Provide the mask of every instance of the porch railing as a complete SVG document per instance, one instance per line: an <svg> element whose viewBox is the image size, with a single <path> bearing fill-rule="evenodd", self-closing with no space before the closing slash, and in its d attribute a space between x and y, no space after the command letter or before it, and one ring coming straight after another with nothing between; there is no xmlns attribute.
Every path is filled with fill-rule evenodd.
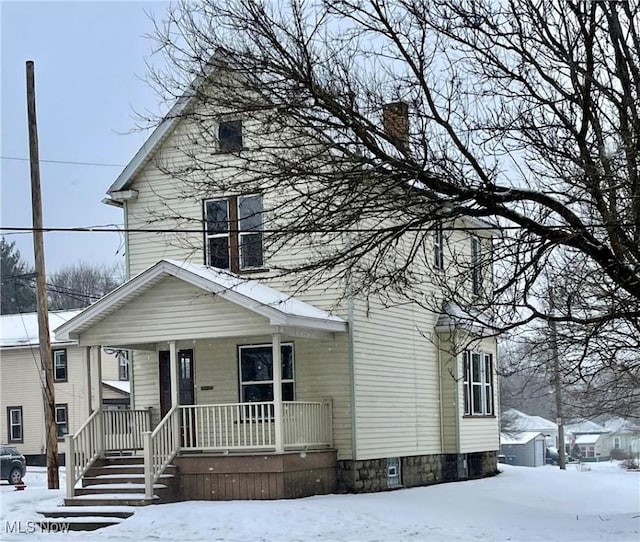
<svg viewBox="0 0 640 542"><path fill-rule="evenodd" d="M153 432L144 432L143 437L144 471L145 475L145 498L152 499L154 494L153 487L155 483L177 453L179 449L180 442L179 437L179 416L178 407L174 405L156 427Z"/></svg>
<svg viewBox="0 0 640 542"><path fill-rule="evenodd" d="M143 449L143 435L145 431L149 431L151 426L151 418L149 410L105 410L101 409L94 411L80 428L72 435L66 435L66 478L67 494L69 498L73 497L75 486L96 459L107 452L114 451L135 451Z"/></svg>
<svg viewBox="0 0 640 542"><path fill-rule="evenodd" d="M143 449L143 433L151 430L151 412L147 409L127 410L103 410L104 423L105 447L105 451L135 451Z"/></svg>
<svg viewBox="0 0 640 542"><path fill-rule="evenodd" d="M332 405L330 401L318 402L283 402L283 416L284 444L285 448L332 446Z"/></svg>
<svg viewBox="0 0 640 542"><path fill-rule="evenodd" d="M186 450L219 451L240 451L254 449L274 450L276 446L275 437L274 406L273 402L255 402L249 403L214 404L208 405L180 405L181 449ZM283 402L283 430L284 446L289 449L315 447L330 447L332 443L332 435L331 402Z"/></svg>
<svg viewBox="0 0 640 542"><path fill-rule="evenodd" d="M75 434L66 436L66 454L65 458L66 470L66 492L68 498L73 498L75 486L94 461L103 453L104 447L103 417L100 410L95 410L78 430Z"/></svg>

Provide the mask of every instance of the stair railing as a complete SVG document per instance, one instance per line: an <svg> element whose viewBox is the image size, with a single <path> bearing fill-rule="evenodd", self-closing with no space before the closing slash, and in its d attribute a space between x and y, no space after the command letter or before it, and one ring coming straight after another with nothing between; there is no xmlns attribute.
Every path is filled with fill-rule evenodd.
<svg viewBox="0 0 640 542"><path fill-rule="evenodd" d="M81 427L75 433L66 435L66 455L65 459L66 471L66 490L67 498L73 498L75 486L92 464L104 451L104 442L103 417L101 413L101 408L93 412Z"/></svg>
<svg viewBox="0 0 640 542"><path fill-rule="evenodd" d="M144 472L145 478L145 498L152 499L154 495L153 487L156 482L179 450L180 444L180 428L178 412L178 406L174 405L156 427L152 433L148 431L143 433Z"/></svg>

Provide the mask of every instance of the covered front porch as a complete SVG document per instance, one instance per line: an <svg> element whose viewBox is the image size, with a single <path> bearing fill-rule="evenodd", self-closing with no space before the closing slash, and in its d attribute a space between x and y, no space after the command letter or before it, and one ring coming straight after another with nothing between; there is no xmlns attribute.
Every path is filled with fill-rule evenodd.
<svg viewBox="0 0 640 542"><path fill-rule="evenodd" d="M144 498L153 501L167 467L178 464L186 476L199 474L203 481L213 470L221 475L230 469L251 478L261 466L250 458L297 454L300 459L315 455L314 461L261 461L275 472L327 469L327 451L334 449L334 394L331 371L334 366L348 367L344 355L346 323L340 319L258 283L241 280L201 266L162 261L116 290L56 331L86 345L90 370L92 414L75 434L67 436L67 495L70 499L85 482L82 478L98 459L117 454L141 455L144 468ZM106 410L101 409L100 358L104 346L133 350L132 409ZM318 379L322 359L329 378ZM165 314L155 305L163 299ZM268 494L288 496L279 490ZM245 493L252 494L247 481ZM330 452L335 466L335 452Z"/></svg>

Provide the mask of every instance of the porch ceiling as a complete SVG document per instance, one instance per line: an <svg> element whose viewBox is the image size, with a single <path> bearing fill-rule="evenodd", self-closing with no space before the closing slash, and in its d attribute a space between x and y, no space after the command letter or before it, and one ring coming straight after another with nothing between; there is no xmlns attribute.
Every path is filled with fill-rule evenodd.
<svg viewBox="0 0 640 542"><path fill-rule="evenodd" d="M228 272L201 265L172 260L162 260L125 283L101 299L55 330L56 339L78 340L81 335L109 316L119 311L169 277L173 277L208 294L212 294L251 312L266 318L271 326L285 326L330 332L345 332L347 328L345 321L340 318L256 281L247 280Z"/></svg>

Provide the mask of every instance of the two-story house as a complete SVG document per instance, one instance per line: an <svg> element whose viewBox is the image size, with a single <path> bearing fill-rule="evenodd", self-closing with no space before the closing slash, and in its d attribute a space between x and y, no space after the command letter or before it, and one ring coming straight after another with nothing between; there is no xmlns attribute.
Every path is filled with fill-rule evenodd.
<svg viewBox="0 0 640 542"><path fill-rule="evenodd" d="M0 315L0 426L4 432L3 442L15 445L25 456L29 465L44 465L46 460L46 416L43 386L44 377L39 348L37 313ZM64 462L64 436L77 430L90 414L91 394L87 351L72 340L58 340L51 336L52 363L55 397L55 422L58 431L60 460ZM128 361L125 352L103 352L100 381L102 409L120 409L129 407ZM80 309L65 311L50 311L49 316L50 329L54 329L80 313Z"/></svg>
<svg viewBox="0 0 640 542"><path fill-rule="evenodd" d="M495 473L499 436L495 338L483 338L476 327L460 324L453 311L444 315L408 301L391 302L379 295L350 294L349 284L308 284L294 289L284 277L271 271L283 262L306 261L305 247L283 245L276 251L269 248L264 224L271 221L283 195L271 190L212 193L186 185L163 168L192 126L181 118L182 101L162 122L108 190L108 203L122 207L126 228L126 266L129 280L55 331L60 340L74 340L91 350L91 366L97 366L103 346L132 350L132 412L128 426L142 447L131 445L132 452L143 455L144 492L147 502L160 495L167 472L178 478L173 499L248 499L294 497L338 491L363 492L473 478ZM108 427L96 409L81 432L68 439L75 458L74 476L68 475L68 498L78 494L74 485L108 450ZM442 270L455 249L474 259L491 234L476 227L474 237L457 228L447 243L437 231L428 250ZM210 160L229 161L236 152L250 152L250 138L242 132L249 125L227 113L217 121L217 149ZM138 427L133 418L149 408L152 413L151 427ZM474 272L468 287L476 289L480 276ZM429 284L424 295L438 295ZM179 232L188 223L190 232Z"/></svg>

